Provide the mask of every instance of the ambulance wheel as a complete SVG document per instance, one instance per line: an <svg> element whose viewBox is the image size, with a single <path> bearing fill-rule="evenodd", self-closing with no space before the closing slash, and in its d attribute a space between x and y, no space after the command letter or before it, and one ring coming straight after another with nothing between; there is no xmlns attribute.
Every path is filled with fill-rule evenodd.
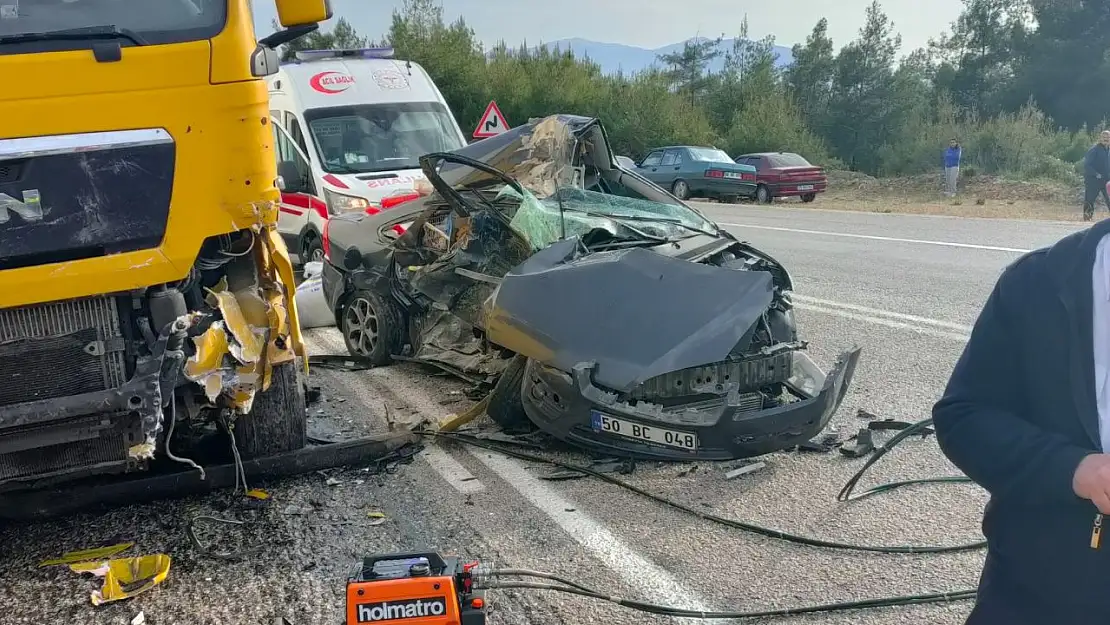
<svg viewBox="0 0 1110 625"><path fill-rule="evenodd" d="M232 425L237 448L243 460L261 458L301 449L306 446L306 405L303 386L298 362L294 360L272 367L270 387L264 391L256 393L250 412L235 419Z"/></svg>
<svg viewBox="0 0 1110 625"><path fill-rule="evenodd" d="M528 431L534 428L528 418L523 406L521 395L527 358L517 354L509 363L490 394L487 409L487 415L504 430L513 432Z"/></svg>
<svg viewBox="0 0 1110 625"><path fill-rule="evenodd" d="M324 250L320 238L316 236L312 236L305 241L302 256L302 265L311 262L321 262L324 258Z"/></svg>

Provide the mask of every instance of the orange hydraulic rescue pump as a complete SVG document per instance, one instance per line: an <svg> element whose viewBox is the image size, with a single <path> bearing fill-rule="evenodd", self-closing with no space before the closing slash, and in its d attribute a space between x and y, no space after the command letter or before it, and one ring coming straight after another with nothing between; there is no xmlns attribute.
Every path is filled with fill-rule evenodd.
<svg viewBox="0 0 1110 625"><path fill-rule="evenodd" d="M435 553L411 553L367 556L356 573L349 578L346 591L346 624L353 625L368 623L403 623L407 625L484 625L486 620L484 595L475 588L474 570L478 562L463 564L456 558L444 558Z"/></svg>

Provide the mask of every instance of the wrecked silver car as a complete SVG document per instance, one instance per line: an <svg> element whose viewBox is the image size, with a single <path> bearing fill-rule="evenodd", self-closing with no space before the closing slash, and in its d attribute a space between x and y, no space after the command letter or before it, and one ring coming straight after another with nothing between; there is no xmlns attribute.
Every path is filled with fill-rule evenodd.
<svg viewBox="0 0 1110 625"><path fill-rule="evenodd" d="M453 152L425 155L421 165L435 192L375 214L333 218L328 225L323 287L351 353L383 364L400 355L493 383L488 413L507 429L530 424L566 442L617 454L678 460L736 458L766 453L806 442L824 428L847 392L860 352L856 348L842 355L827 376L809 359L797 334L789 294L793 286L788 272L775 259L744 243L649 181L617 165L599 119L553 115Z"/></svg>

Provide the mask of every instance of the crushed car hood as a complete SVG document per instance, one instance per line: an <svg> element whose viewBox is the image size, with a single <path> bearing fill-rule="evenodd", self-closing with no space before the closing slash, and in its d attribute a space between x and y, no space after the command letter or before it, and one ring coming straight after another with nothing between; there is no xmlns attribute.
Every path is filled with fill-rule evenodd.
<svg viewBox="0 0 1110 625"><path fill-rule="evenodd" d="M725 360L735 350L773 301L773 279L769 272L733 270L671 258L642 248L578 255L579 240L567 239L542 250L506 274L487 304L485 325L490 341L565 372L582 362L595 363L594 383L624 393L656 375Z"/></svg>

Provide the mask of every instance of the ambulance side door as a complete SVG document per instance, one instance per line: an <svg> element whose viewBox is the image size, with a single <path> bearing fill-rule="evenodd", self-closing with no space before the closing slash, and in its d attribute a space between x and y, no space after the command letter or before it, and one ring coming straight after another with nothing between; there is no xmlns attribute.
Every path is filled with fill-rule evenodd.
<svg viewBox="0 0 1110 625"><path fill-rule="evenodd" d="M311 167L307 157L294 142L285 129L278 124L271 124L275 137L275 151L277 162L277 171L282 183L280 213L278 227L291 252L300 255L307 249L306 240L317 234L310 224L327 218L326 206L318 194ZM313 212L317 213L316 219L311 218Z"/></svg>

